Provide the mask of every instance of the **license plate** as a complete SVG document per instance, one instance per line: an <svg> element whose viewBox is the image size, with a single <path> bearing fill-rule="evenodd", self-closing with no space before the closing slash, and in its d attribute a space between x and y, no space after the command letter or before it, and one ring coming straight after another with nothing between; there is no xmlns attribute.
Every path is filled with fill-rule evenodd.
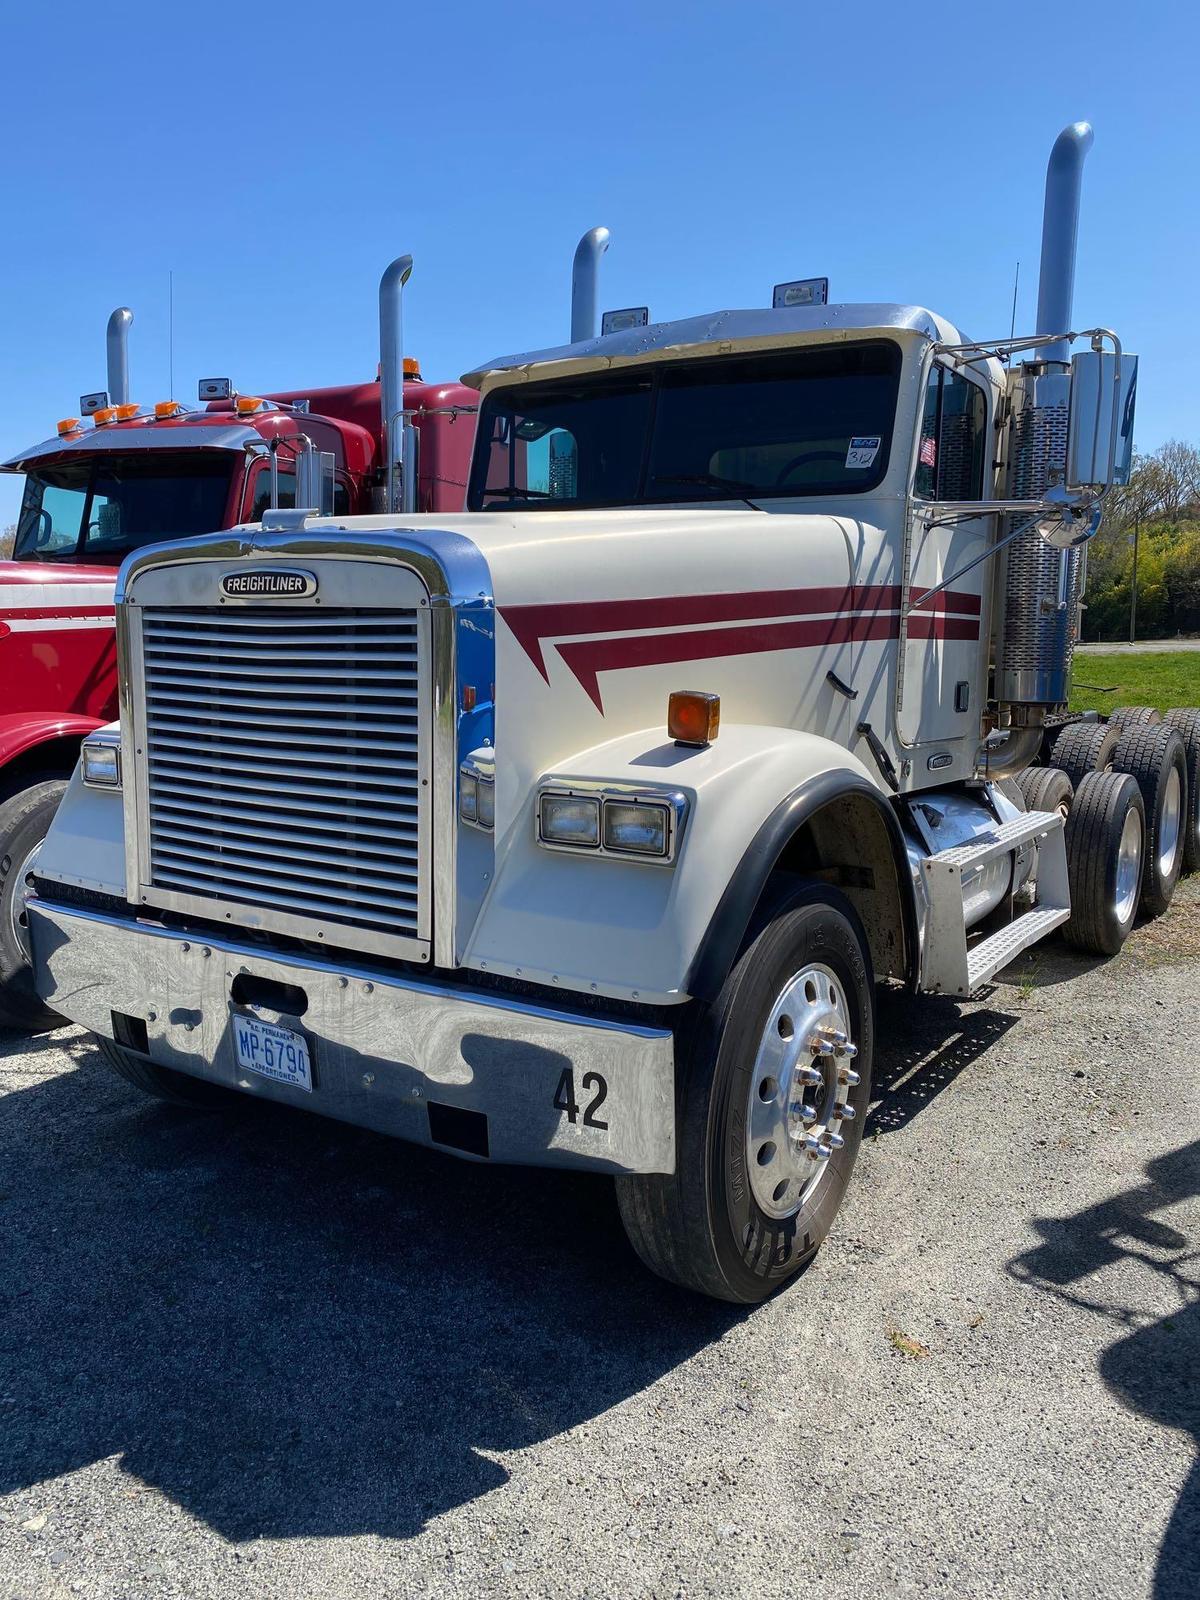
<svg viewBox="0 0 1200 1600"><path fill-rule="evenodd" d="M274 1081L308 1092L313 1090L310 1055L307 1041L301 1034L234 1012L232 1022L236 1057L240 1067Z"/></svg>

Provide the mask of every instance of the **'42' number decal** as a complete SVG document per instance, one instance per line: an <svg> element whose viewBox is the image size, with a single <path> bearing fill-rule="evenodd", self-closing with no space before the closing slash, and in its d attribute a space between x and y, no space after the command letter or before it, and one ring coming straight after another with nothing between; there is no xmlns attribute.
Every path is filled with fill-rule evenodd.
<svg viewBox="0 0 1200 1600"><path fill-rule="evenodd" d="M582 1123L586 1127L608 1131L609 1123L595 1115L605 1102L609 1085L603 1076L595 1072L588 1072L582 1077L581 1086L585 1095L590 1094L591 1098L582 1110ZM581 1115L581 1110L576 1095L573 1069L569 1067L563 1070L556 1090L553 1105L565 1114L573 1126Z"/></svg>

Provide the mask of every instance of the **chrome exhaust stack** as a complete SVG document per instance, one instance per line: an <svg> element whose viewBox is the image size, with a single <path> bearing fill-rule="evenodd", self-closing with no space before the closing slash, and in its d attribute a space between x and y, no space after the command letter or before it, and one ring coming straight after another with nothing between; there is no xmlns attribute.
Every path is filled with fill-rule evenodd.
<svg viewBox="0 0 1200 1600"><path fill-rule="evenodd" d="M1031 528L1004 549L999 574L1002 619L997 638L995 697L1005 717L1017 727L1040 724L1047 710L1067 702L1073 650L1077 634L1083 560L1082 551L1056 549ZM1071 380L1067 339L1039 347L1036 358L1011 371L1009 381L1012 421L1008 492L1012 499L1037 500L1065 484ZM1091 126L1080 121L1064 128L1055 142L1047 165L1036 334L1040 336L1066 334L1071 327L1083 163L1094 141Z"/></svg>
<svg viewBox="0 0 1200 1600"><path fill-rule="evenodd" d="M606 227L598 226L585 233L578 243L573 260L570 341L575 343L595 338L597 330L599 262L610 243L610 233Z"/></svg>
<svg viewBox="0 0 1200 1600"><path fill-rule="evenodd" d="M130 395L128 332L133 320L133 312L127 307L121 307L114 310L108 319L106 337L108 401L112 406L128 404Z"/></svg>
<svg viewBox="0 0 1200 1600"><path fill-rule="evenodd" d="M380 370L381 417L385 448L386 490L385 510L388 514L414 512L416 505L415 457L415 431L404 415L404 388L402 296L413 266L413 256L405 254L392 261L381 277L379 288Z"/></svg>

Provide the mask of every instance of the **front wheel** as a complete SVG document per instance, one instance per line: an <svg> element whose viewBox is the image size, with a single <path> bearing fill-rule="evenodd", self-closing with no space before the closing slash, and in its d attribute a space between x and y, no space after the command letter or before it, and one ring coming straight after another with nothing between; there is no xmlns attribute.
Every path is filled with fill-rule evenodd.
<svg viewBox="0 0 1200 1600"><path fill-rule="evenodd" d="M716 1001L699 1012L678 1048L676 1173L618 1178L618 1200L627 1235L642 1260L663 1278L716 1298L749 1305L763 1300L809 1263L831 1228L858 1153L870 1091L875 995L869 952L860 922L847 900L826 885L801 885L786 894L741 954Z"/></svg>
<svg viewBox="0 0 1200 1600"><path fill-rule="evenodd" d="M61 779L47 779L33 784L0 804L0 1024L30 1032L47 1030L61 1025L64 1019L41 1001L34 987L26 910L27 880L35 864L67 784Z"/></svg>

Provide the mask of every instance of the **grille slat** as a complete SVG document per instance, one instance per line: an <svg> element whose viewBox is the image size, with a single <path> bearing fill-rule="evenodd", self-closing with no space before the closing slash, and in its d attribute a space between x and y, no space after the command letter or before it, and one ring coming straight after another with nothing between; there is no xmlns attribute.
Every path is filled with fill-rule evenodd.
<svg viewBox="0 0 1200 1600"><path fill-rule="evenodd" d="M149 885L189 899L260 908L269 927L272 912L287 912L286 931L297 921L318 924L327 940L330 922L406 939L423 938L428 871L423 774L427 771L422 710L418 612L270 607L146 610L142 615Z"/></svg>

